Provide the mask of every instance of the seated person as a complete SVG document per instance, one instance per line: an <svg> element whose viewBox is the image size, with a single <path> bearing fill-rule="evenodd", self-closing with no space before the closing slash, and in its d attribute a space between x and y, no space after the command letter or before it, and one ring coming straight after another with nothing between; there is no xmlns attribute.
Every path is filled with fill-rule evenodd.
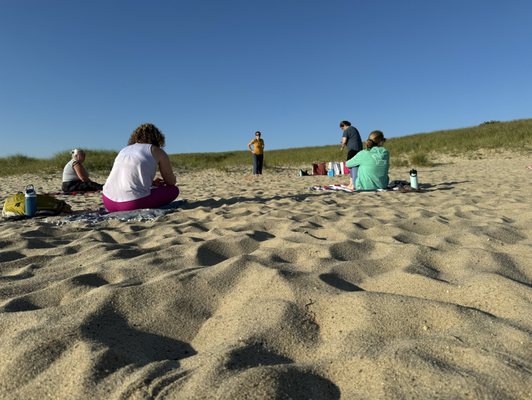
<svg viewBox="0 0 532 400"><path fill-rule="evenodd" d="M356 190L367 190L386 189L389 182L389 152L382 146L386 140L381 131L376 130L370 133L368 140L365 143L365 150L359 152L352 158L346 162L346 166L350 168L358 166L359 167L355 185Z"/></svg>
<svg viewBox="0 0 532 400"><path fill-rule="evenodd" d="M170 160L167 154L162 148L165 144L165 137L156 126L149 124L143 124L136 128L130 136L127 147L123 148L116 157L110 174L104 185L102 195L103 204L109 212L122 211L127 211L145 208L156 208L172 202L179 194L179 190L176 184L176 178L173 172ZM162 178L155 178L158 169Z"/></svg>
<svg viewBox="0 0 532 400"><path fill-rule="evenodd" d="M64 192L97 191L102 190L103 185L90 180L88 171L83 165L86 155L85 151L78 149L73 149L71 152L72 158L64 167L62 178L62 191Z"/></svg>

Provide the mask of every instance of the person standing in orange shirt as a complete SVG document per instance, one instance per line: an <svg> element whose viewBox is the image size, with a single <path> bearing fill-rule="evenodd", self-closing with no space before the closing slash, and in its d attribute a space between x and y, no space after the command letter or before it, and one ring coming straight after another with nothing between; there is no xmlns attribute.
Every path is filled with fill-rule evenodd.
<svg viewBox="0 0 532 400"><path fill-rule="evenodd" d="M248 145L249 150L253 153L253 175L262 175L262 171L264 155L264 141L261 137L261 132L256 130L255 135L255 139L251 140Z"/></svg>

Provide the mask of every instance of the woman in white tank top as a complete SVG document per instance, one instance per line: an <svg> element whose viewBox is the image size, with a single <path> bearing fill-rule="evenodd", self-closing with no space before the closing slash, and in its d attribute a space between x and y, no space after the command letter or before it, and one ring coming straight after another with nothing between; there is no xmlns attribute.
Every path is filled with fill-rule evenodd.
<svg viewBox="0 0 532 400"><path fill-rule="evenodd" d="M171 202L178 196L179 191L168 155L162 148L165 143L165 138L158 128L152 124L142 124L133 131L126 147L121 150L115 159L111 172L103 187L102 199L105 207L109 212L120 211L126 211L144 208L156 208ZM161 177L155 178L158 169Z"/></svg>
<svg viewBox="0 0 532 400"><path fill-rule="evenodd" d="M103 185L93 181L89 177L89 171L82 165L86 158L86 154L84 150L76 148L71 151L71 159L65 166L63 170L62 181L62 191L66 193L93 191L101 191Z"/></svg>

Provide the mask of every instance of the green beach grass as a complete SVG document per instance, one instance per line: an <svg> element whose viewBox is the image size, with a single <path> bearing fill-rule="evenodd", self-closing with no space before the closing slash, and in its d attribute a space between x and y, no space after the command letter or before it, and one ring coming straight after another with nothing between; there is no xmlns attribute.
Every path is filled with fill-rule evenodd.
<svg viewBox="0 0 532 400"><path fill-rule="evenodd" d="M478 157L478 152L482 150L492 150L501 151L512 150L529 153L532 149L532 118L507 122L489 121L476 126L451 130L443 130L388 139L385 146L390 152L392 168L400 166L429 166L432 154L446 154L452 156ZM309 147L266 151L265 160L265 169L274 168L311 166L313 162L334 161L344 161L347 151L340 151L339 145ZM242 167L248 168L251 162L249 150L211 153L170 154L171 161L177 170L198 170L212 168L231 170ZM61 174L64 165L70 158L70 153L67 149L46 160L19 155L0 158L0 176L23 174ZM93 172L109 173L117 151L86 149L88 153L86 165Z"/></svg>

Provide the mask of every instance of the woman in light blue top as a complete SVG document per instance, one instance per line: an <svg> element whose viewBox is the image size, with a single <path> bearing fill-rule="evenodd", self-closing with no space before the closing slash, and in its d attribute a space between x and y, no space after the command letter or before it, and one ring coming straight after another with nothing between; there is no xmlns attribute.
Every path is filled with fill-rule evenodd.
<svg viewBox="0 0 532 400"><path fill-rule="evenodd" d="M383 146L386 140L382 132L377 130L371 133L365 144L366 149L357 153L355 156L346 162L346 166L350 168L358 166L359 167L355 185L356 190L369 190L386 189L389 182L389 153Z"/></svg>

